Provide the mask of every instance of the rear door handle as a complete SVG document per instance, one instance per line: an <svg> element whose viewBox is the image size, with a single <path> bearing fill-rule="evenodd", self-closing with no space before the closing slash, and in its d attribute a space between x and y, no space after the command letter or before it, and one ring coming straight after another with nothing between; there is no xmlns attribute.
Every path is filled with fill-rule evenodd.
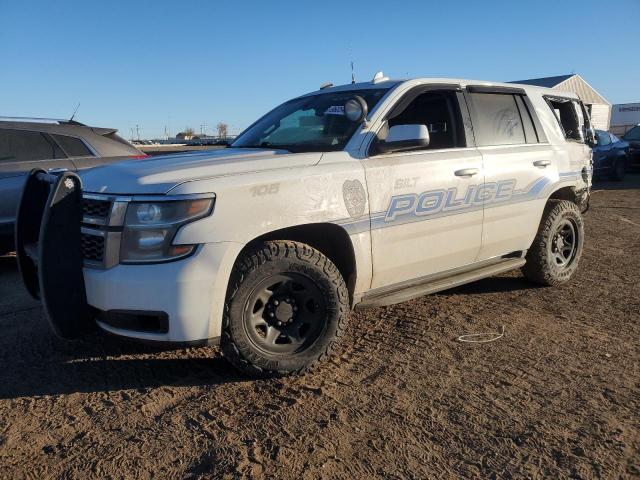
<svg viewBox="0 0 640 480"><path fill-rule="evenodd" d="M546 160L540 160L533 162L533 165L537 167L543 167L543 168L548 166L552 163L550 161Z"/></svg>
<svg viewBox="0 0 640 480"><path fill-rule="evenodd" d="M466 169L461 169L454 172L456 176L463 177L470 177L475 175L479 173L479 169L477 168L464 168Z"/></svg>

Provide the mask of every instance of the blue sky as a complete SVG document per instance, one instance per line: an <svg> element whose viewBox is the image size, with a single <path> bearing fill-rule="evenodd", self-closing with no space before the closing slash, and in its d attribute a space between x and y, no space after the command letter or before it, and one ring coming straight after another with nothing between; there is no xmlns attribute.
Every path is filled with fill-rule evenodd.
<svg viewBox="0 0 640 480"><path fill-rule="evenodd" d="M234 133L277 104L296 95L317 89L322 82L349 83L351 58L354 62L357 80L369 80L378 69L393 77L419 76L456 77L504 81L577 72L613 103L640 101L640 65L637 54L640 43L640 0L578 1L561 0L509 1L341 1L161 1L30 1L0 0L0 115L69 117L78 102L82 103L76 118L86 123L119 128L127 138L137 123L143 138L161 137L166 125L173 135L188 125L199 131L203 122L210 134L219 120L227 122Z"/></svg>

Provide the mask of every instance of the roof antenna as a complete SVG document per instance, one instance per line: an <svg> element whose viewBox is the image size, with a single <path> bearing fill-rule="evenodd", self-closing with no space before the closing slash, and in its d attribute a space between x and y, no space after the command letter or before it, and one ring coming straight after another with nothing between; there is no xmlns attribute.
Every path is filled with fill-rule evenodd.
<svg viewBox="0 0 640 480"><path fill-rule="evenodd" d="M357 83L356 82L354 71L354 63L355 62L351 61L351 75L352 79L351 83L353 84Z"/></svg>
<svg viewBox="0 0 640 480"><path fill-rule="evenodd" d="M69 122L73 121L76 114L79 108L80 104L80 102L79 102L74 111L69 121Z"/></svg>

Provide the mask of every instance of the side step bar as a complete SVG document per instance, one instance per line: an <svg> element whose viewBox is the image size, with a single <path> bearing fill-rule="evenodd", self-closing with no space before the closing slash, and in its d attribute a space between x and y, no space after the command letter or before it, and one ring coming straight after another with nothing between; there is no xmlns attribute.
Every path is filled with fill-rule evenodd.
<svg viewBox="0 0 640 480"><path fill-rule="evenodd" d="M356 305L356 309L391 305L452 288L521 267L526 263L525 259L520 257L516 258L511 257L495 259L480 263L474 267L459 269L422 278L396 285L373 290L364 295L361 302Z"/></svg>
<svg viewBox="0 0 640 480"><path fill-rule="evenodd" d="M37 169L31 171L27 179L18 208L15 231L16 254L20 273L27 291L35 298L41 300L49 323L57 335L64 338L76 338L96 328L87 302L84 282L81 240L82 204L82 191L80 179L75 173L66 171L56 175Z"/></svg>

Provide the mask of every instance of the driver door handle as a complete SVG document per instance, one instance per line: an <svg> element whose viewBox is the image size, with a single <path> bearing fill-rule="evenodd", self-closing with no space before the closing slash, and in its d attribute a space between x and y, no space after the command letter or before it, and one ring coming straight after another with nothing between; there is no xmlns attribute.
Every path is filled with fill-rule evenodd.
<svg viewBox="0 0 640 480"><path fill-rule="evenodd" d="M546 160L539 160L533 162L533 165L537 167L541 167L543 168L548 166L552 163L550 161Z"/></svg>
<svg viewBox="0 0 640 480"><path fill-rule="evenodd" d="M455 170L454 174L459 177L470 177L475 175L479 173L479 169L477 168L464 168L466 169Z"/></svg>

